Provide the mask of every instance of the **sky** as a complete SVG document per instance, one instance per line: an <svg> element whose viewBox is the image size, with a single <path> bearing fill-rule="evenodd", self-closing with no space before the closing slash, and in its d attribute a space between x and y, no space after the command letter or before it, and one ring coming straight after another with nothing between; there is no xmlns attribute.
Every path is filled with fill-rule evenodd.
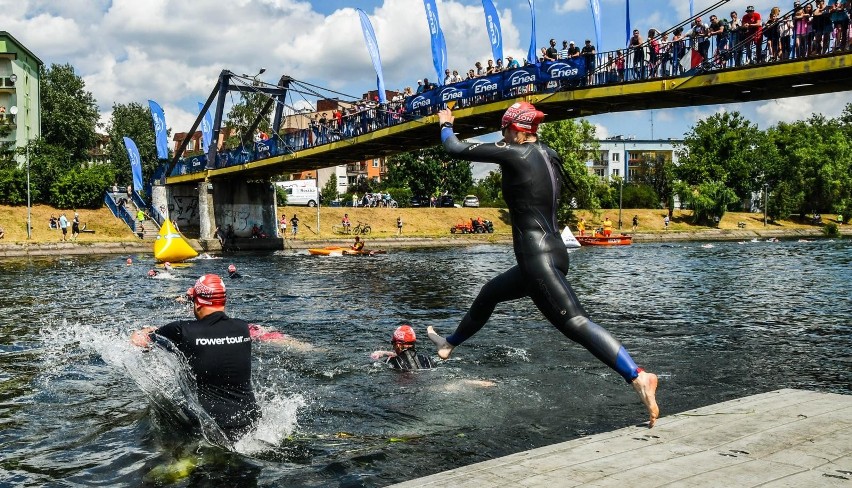
<svg viewBox="0 0 852 488"><path fill-rule="evenodd" d="M252 75L265 68L261 81L275 84L283 73L299 80L357 97L376 86L376 75L366 49L356 8L368 13L378 38L387 89L415 86L417 78L435 78L423 0L188 0L0 0L0 29L9 32L48 65L70 63L98 102L104 124L109 120L113 104L155 100L164 108L167 124L175 133L188 131L197 115L197 102L207 99L223 69ZM738 111L760 127L807 118L814 112L835 118L850 100L848 92L748 103L599 115L588 119L596 126L599 138L622 135L640 138L680 138L698 121L720 111ZM440 22L446 39L449 66L462 72L491 57L481 0L437 0ZM589 0L535 0L537 47L546 46L550 37L578 43L595 38ZM524 58L530 43L530 7L526 0L495 0L503 31L505 55ZM632 27L646 33L649 28L665 29L689 17L688 0L634 0L630 2ZM625 44L625 0L601 0L602 51L620 48ZM766 16L773 5L789 11L793 0L781 4L763 0L732 0L712 12L727 17L731 9L743 14L747 3ZM696 12L715 4L711 1L694 0ZM301 108L312 100L295 99L291 104Z"/></svg>

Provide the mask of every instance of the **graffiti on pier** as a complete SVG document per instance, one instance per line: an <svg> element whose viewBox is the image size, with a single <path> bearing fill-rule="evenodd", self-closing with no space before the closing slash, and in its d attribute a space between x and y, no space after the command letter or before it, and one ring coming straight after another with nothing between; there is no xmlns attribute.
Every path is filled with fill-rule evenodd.
<svg viewBox="0 0 852 488"><path fill-rule="evenodd" d="M172 197L172 201L169 207L169 214L172 221L186 225L192 222L198 222L198 196L181 196L177 195Z"/></svg>
<svg viewBox="0 0 852 488"><path fill-rule="evenodd" d="M253 224L263 225L262 209L259 205L241 204L227 206L223 210L223 214L219 224L226 225L232 225L235 233L238 235L246 236L250 235Z"/></svg>

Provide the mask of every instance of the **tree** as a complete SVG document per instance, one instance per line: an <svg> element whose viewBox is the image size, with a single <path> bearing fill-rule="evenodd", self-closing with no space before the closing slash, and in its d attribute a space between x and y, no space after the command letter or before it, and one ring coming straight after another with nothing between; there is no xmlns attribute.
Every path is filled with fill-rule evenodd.
<svg viewBox="0 0 852 488"><path fill-rule="evenodd" d="M599 202L596 193L599 181L596 176L589 174L586 163L597 153L599 147L596 142L594 126L586 120L574 121L570 119L556 122L543 124L539 127L539 139L557 152L563 160L563 168L568 180L563 186L563 193L557 215L560 221L569 221L572 217L572 204L576 204L576 208L595 209L599 208Z"/></svg>
<svg viewBox="0 0 852 488"><path fill-rule="evenodd" d="M338 199L337 175L333 174L327 181L323 187L320 192L320 201L327 205L332 201Z"/></svg>
<svg viewBox="0 0 852 488"><path fill-rule="evenodd" d="M669 201L672 198L675 179L674 170L674 165L670 157L663 154L656 154L656 157L651 157L647 154L643 154L637 164L637 171L631 177L631 185L624 186L627 192L627 186L639 185L635 188L631 188L631 192L634 190L642 192L642 198L638 199L644 203L632 208L655 208L661 203ZM649 187L658 199L656 203L648 206L645 198L649 196L644 189L640 190L638 186ZM624 205L629 208L627 204Z"/></svg>
<svg viewBox="0 0 852 488"><path fill-rule="evenodd" d="M394 187L407 187L411 189L413 195L418 196L434 195L445 192L458 197L462 196L473 183L471 168L469 162L456 159L449 156L442 146L435 146L430 148L418 150L393 156L388 159L387 185Z"/></svg>
<svg viewBox="0 0 852 488"><path fill-rule="evenodd" d="M85 82L75 74L74 68L69 64L62 65L52 64L48 70L41 66L41 80L42 136L48 144L60 147L69 152L73 161L82 162L88 159L88 151L96 144L99 115L96 101L90 92L85 90Z"/></svg>
<svg viewBox="0 0 852 488"><path fill-rule="evenodd" d="M494 207L504 207L506 206L502 193L502 170L498 167L497 171L491 171L487 176L476 183L473 188L473 193L479 197L481 206Z"/></svg>
<svg viewBox="0 0 852 488"><path fill-rule="evenodd" d="M680 194L682 201L686 201L689 206L693 209L693 223L699 225L712 225L716 222L716 218L722 219L729 205L736 200L737 196L735 192L726 186L721 182L702 182L701 184L692 186L681 182Z"/></svg>
<svg viewBox="0 0 852 488"><path fill-rule="evenodd" d="M258 92L241 92L241 98L239 102L233 105L227 115L224 125L229 130L231 135L226 142L227 147L236 148L241 145L241 138L245 139L249 145L254 141L254 134L249 134L248 130L255 119L271 96ZM271 111L259 120L258 128L256 129L267 133L271 132Z"/></svg>
<svg viewBox="0 0 852 488"><path fill-rule="evenodd" d="M29 141L28 148L19 148L19 154L28 153L30 169L30 190L32 202L51 203L51 187L64 175L80 168L80 164L74 160L71 152L62 147L47 143L43 137Z"/></svg>
<svg viewBox="0 0 852 488"><path fill-rule="evenodd" d="M674 172L677 178L690 185L697 186L703 183L720 183L734 190L738 198L742 201L750 200L752 192L758 190L761 185L759 177L764 171L761 150L762 134L755 125L743 118L739 112L725 112L715 114L697 123L685 136L682 148L678 151L679 163Z"/></svg>
<svg viewBox="0 0 852 488"><path fill-rule="evenodd" d="M149 108L136 102L132 102L128 104L114 104L111 118L106 130L110 138L108 153L113 169L118 181L124 184L132 183L132 176L129 157L122 137L128 137L133 140L139 150L143 173L143 182L148 182L157 168L161 163L157 157L156 144L156 136L152 124L152 116Z"/></svg>

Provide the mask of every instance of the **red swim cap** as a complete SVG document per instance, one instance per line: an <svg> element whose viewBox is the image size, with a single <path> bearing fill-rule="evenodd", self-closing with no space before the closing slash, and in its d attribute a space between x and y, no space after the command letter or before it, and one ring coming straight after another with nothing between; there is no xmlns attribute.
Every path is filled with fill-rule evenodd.
<svg viewBox="0 0 852 488"><path fill-rule="evenodd" d="M543 121L545 114L539 111L531 104L527 102L517 102L508 108L502 117L501 122L501 129L510 128L519 132L532 133L536 133L539 124Z"/></svg>
<svg viewBox="0 0 852 488"><path fill-rule="evenodd" d="M197 304L211 306L224 306L226 302L226 288L222 280L218 275L212 274L207 274L202 276L196 281L195 285L187 291L187 295L191 297Z"/></svg>
<svg viewBox="0 0 852 488"><path fill-rule="evenodd" d="M413 329L410 325L402 325L395 330L392 337L392 343L414 344L416 341L416 337L415 333Z"/></svg>
<svg viewBox="0 0 852 488"><path fill-rule="evenodd" d="M231 264L228 267L228 271L229 273L233 273L236 272L236 268L235 265Z"/></svg>

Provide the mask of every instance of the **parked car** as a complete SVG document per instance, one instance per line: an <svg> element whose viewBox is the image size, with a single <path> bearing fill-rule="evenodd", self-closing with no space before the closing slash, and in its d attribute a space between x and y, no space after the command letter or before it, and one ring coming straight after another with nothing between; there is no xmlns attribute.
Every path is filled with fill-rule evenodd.
<svg viewBox="0 0 852 488"><path fill-rule="evenodd" d="M430 201L429 197L421 196L415 196L411 198L410 207L430 207Z"/></svg>
<svg viewBox="0 0 852 488"><path fill-rule="evenodd" d="M439 200L438 206L441 207L455 207L455 205L453 197L449 195L442 195Z"/></svg>
<svg viewBox="0 0 852 488"><path fill-rule="evenodd" d="M468 195L464 197L462 204L463 207L479 207L480 203L478 197L475 195Z"/></svg>

